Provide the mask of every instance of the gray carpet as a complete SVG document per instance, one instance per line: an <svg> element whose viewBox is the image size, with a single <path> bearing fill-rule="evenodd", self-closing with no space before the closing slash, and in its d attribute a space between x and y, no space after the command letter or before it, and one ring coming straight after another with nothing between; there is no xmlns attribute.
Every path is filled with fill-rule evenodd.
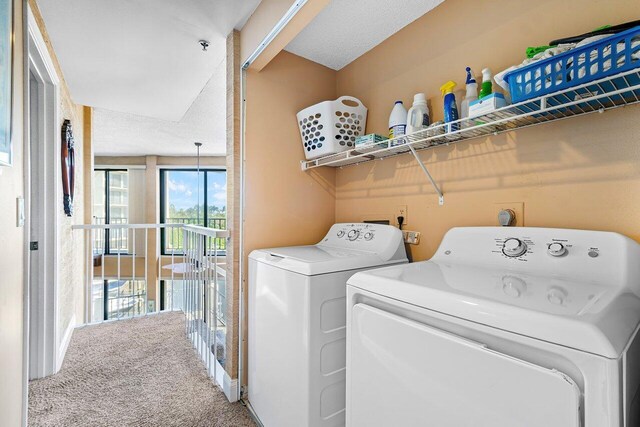
<svg viewBox="0 0 640 427"><path fill-rule="evenodd" d="M168 313L76 329L73 335L63 367L58 374L44 379L31 381L29 387L29 426L216 426L255 426L247 410L241 403L230 404L220 389L213 384L184 333L184 318L182 313Z"/></svg>

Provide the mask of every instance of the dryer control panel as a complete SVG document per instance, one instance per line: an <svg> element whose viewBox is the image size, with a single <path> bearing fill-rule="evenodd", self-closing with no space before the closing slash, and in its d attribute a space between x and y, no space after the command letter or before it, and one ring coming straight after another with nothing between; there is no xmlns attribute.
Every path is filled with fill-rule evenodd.
<svg viewBox="0 0 640 427"><path fill-rule="evenodd" d="M333 225L327 234L318 245L336 248L345 248L362 251L377 253L385 258L389 258L397 252L399 248L404 249L402 232L398 228L388 225L364 223L339 223Z"/></svg>
<svg viewBox="0 0 640 427"><path fill-rule="evenodd" d="M640 255L637 244L630 239L617 233L581 230L521 227L514 228L494 227L466 227L452 229L445 236L433 259L445 262L465 263L474 265L501 266L510 270L514 269L536 274L545 275L549 274L591 281L605 281L612 284L626 280L630 273L637 275L640 271L626 272L625 268L636 265Z"/></svg>

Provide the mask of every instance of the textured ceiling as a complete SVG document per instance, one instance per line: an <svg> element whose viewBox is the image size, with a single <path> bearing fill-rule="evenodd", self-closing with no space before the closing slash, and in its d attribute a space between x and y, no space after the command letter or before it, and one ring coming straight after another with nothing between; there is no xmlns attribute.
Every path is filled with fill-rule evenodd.
<svg viewBox="0 0 640 427"><path fill-rule="evenodd" d="M444 0L334 0L285 48L288 51L338 71L404 27L442 3ZM461 29L452 28L453 32ZM442 38L446 39L445 33Z"/></svg>
<svg viewBox="0 0 640 427"><path fill-rule="evenodd" d="M173 121L181 120L225 56L225 37L234 28L241 28L261 0L37 0L73 99L76 103L109 110ZM207 52L203 52L197 42L201 39L207 40L212 44Z"/></svg>
<svg viewBox="0 0 640 427"><path fill-rule="evenodd" d="M226 151L226 93L225 62L219 64L209 82L181 120L174 122L103 109L94 109L93 138L95 155L112 156L159 155L174 156L195 155L196 151L193 143L197 141L204 143L200 152L204 155L224 155Z"/></svg>

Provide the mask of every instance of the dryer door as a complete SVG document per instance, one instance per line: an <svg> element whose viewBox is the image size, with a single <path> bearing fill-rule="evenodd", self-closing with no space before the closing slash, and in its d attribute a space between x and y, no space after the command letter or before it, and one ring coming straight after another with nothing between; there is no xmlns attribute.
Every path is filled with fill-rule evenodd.
<svg viewBox="0 0 640 427"><path fill-rule="evenodd" d="M347 372L347 425L352 427L375 426L492 427L578 427L580 423L580 390L571 378L557 371L548 369L493 351L485 346L364 304L352 306L348 339Z"/></svg>

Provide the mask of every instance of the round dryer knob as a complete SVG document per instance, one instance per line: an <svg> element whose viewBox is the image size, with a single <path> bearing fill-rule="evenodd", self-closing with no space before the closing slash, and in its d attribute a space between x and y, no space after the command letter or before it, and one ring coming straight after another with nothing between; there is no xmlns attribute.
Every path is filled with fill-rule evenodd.
<svg viewBox="0 0 640 427"><path fill-rule="evenodd" d="M355 241L358 237L360 233L358 230L352 229L348 234L347 236L350 241Z"/></svg>
<svg viewBox="0 0 640 427"><path fill-rule="evenodd" d="M375 235L371 232L367 232L364 236L364 239L368 241L372 240L374 236Z"/></svg>
<svg viewBox="0 0 640 427"><path fill-rule="evenodd" d="M547 298L550 303L556 305L563 305L567 296L567 292L563 289L559 287L552 287L547 294Z"/></svg>
<svg viewBox="0 0 640 427"><path fill-rule="evenodd" d="M506 255L510 257L517 257L522 255L527 252L527 247L525 243L520 240L516 238L509 238L504 241L502 252Z"/></svg>
<svg viewBox="0 0 640 427"><path fill-rule="evenodd" d="M337 236L338 238L342 238L344 236L345 232L344 230L340 230L339 232L338 230Z"/></svg>
<svg viewBox="0 0 640 427"><path fill-rule="evenodd" d="M562 243L554 242L549 245L547 250L548 254L555 257L559 257L567 253L567 249L566 248Z"/></svg>
<svg viewBox="0 0 640 427"><path fill-rule="evenodd" d="M527 286L526 282L522 279L518 277L512 276L504 276L502 279L503 288L503 292L507 295L514 298L518 298L522 296L527 290Z"/></svg>

